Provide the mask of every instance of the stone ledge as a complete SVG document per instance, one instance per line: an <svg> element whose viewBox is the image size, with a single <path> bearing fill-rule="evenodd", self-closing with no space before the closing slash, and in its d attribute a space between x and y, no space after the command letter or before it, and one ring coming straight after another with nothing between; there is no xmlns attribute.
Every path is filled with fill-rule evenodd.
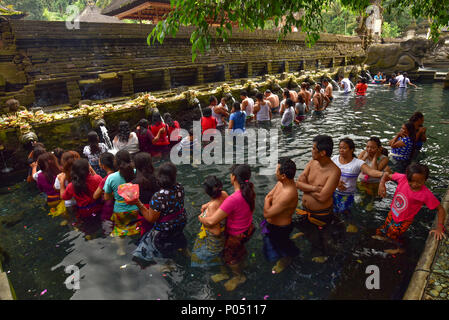
<svg viewBox="0 0 449 320"><path fill-rule="evenodd" d="M422 300L426 298L424 292L427 286L430 273L432 272L432 265L435 259L435 256L439 246L440 242L434 239L434 235L429 233L426 242L425 247L418 262L406 292L403 297L403 300ZM445 223L446 229L449 225L448 220L449 204L449 189L441 202L446 212L446 221ZM438 222L438 216L436 216L433 223L432 228L435 228Z"/></svg>
<svg viewBox="0 0 449 320"><path fill-rule="evenodd" d="M12 292L7 276L5 272L0 272L0 300L14 300ZM1 263L0 265L0 270L2 270Z"/></svg>

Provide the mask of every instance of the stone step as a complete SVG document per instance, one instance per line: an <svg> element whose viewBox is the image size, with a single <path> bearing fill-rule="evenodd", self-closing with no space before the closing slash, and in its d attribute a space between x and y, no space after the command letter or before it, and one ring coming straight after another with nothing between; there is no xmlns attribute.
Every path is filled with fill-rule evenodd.
<svg viewBox="0 0 449 320"><path fill-rule="evenodd" d="M436 72L434 78L434 80L441 80L441 81L446 79L448 73L442 72Z"/></svg>

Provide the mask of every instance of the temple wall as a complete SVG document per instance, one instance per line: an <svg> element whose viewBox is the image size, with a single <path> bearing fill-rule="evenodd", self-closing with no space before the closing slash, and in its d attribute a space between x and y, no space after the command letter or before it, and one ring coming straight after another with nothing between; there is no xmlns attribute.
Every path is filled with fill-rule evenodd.
<svg viewBox="0 0 449 320"><path fill-rule="evenodd" d="M271 31L244 32L234 29L233 36L226 42L215 40L212 44L210 51L197 57L196 62L192 63L190 39L192 28L181 28L176 38L170 37L166 38L163 44L148 45L146 40L153 27L153 25L81 23L79 30L68 30L63 22L54 22L18 20L0 23L1 40L0 45L0 106L4 105L5 101L11 98L17 99L25 106L75 105L81 100L87 99L92 100L131 95L140 92L153 92L167 89L262 75L330 67L334 67L362 63L364 56L360 39L356 37L323 34L318 42L311 49L305 45L305 35L298 33L291 33L281 42L277 42L277 32Z"/></svg>

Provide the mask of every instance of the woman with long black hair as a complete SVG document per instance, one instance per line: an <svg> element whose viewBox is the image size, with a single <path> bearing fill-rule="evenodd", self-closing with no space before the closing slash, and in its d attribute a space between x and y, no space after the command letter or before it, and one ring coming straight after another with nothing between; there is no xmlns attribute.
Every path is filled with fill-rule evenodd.
<svg viewBox="0 0 449 320"><path fill-rule="evenodd" d="M115 149L119 150L123 150L128 151L132 155L140 151L139 146L139 141L137 136L135 132L131 132L129 124L127 121L119 121L119 132L116 136L113 141L113 145Z"/></svg>
<svg viewBox="0 0 449 320"><path fill-rule="evenodd" d="M242 164L240 165L235 165L231 167L230 181L234 188L234 193L225 199L219 208L214 213L210 213L207 217L199 217L199 221L206 227L211 227L226 219L225 238L225 244L223 254L224 262L231 270L234 276L224 284L226 290L231 291L235 289L238 285L247 281L242 269L242 264L247 254L245 243L248 242L254 232L253 219L253 215L255 208L255 195L254 184L250 181L251 175L250 165ZM222 273L213 276L212 280L216 282L230 278L222 269Z"/></svg>
<svg viewBox="0 0 449 320"><path fill-rule="evenodd" d="M187 221L187 214L184 207L184 188L181 184L177 182L177 168L172 162L166 162L159 167L157 173L157 180L161 189L154 194L148 209L139 199L135 202L144 218L150 223L154 224L151 230L145 233L141 239L138 246L132 255L139 260L137 262L149 262L151 261L169 263L167 259L172 257L178 250L185 251L187 243L183 230Z"/></svg>
<svg viewBox="0 0 449 320"><path fill-rule="evenodd" d="M131 183L139 185L139 199L143 204L147 208L149 208L153 195L160 189L155 176L154 171L154 167L152 162L152 158L150 154L145 152L141 152L135 155L134 162L136 170L136 177ZM152 228L153 224L145 220L143 216L139 213L139 218L140 224L139 229L142 236L148 231Z"/></svg>
<svg viewBox="0 0 449 320"><path fill-rule="evenodd" d="M101 176L97 175L98 174L93 175L87 159L79 159L74 161L71 170L71 181L66 188L64 183L60 180L60 195L63 200L69 200L75 197L76 203L76 218L79 229L83 231L90 237L94 232L100 228L101 218L102 203L101 199L94 199L93 196L95 192L102 180Z"/></svg>
<svg viewBox="0 0 449 320"><path fill-rule="evenodd" d="M118 171L109 175L104 186L104 200L110 200L115 199L114 210L110 220L114 223L114 228L111 234L111 236L116 238L119 246L118 255L124 255L124 237L139 234L137 229L138 211L137 206L127 204L122 196L118 195L118 189L121 184L130 183L135 179L135 171L133 167L131 157L129 152L125 150L120 150L115 156L115 166L118 170Z"/></svg>

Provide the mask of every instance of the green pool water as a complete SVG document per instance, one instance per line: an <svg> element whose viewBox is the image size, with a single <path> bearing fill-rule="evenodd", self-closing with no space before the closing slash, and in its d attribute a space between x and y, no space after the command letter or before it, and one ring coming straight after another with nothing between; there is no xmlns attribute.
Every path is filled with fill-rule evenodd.
<svg viewBox="0 0 449 320"><path fill-rule="evenodd" d="M21 176L17 176L15 181L2 181L0 191L0 217L23 214L22 220L13 225L0 225L0 245L9 253L10 259L4 266L19 299L268 299L401 299L422 250L435 214L426 209L421 210L407 233L407 255L386 258L382 252L385 245L369 238L386 217L391 199L375 199L373 211L368 211L359 194L352 212L358 229L358 233L345 235L335 254L324 264L312 263L311 244L302 237L294 241L301 251L290 267L280 274L271 274L272 264L265 261L262 251L262 239L259 227L247 246L249 254L246 270L247 282L228 294L221 283L213 283L209 277L216 271L191 268L189 259L182 256L176 258L174 271L163 273L157 264L143 269L131 260L131 254L136 245L131 240L127 247L127 255L120 257L116 255L116 246L110 237L102 237L88 241L70 226L59 227L60 220L47 215L44 197L32 186L27 184ZM343 96L337 93L332 105L321 118L308 117L289 133L279 133L279 155L291 157L298 166L297 178L311 157L312 138L318 134L330 134L334 139L334 155L338 152L338 139L349 136L356 142L357 154L363 149L369 136L378 135L385 145L399 129L402 123L416 110L423 111L429 138L418 158L430 167L431 174L427 184L440 200L449 184L449 125L438 124L440 120L449 118L449 92L443 90L441 84L422 84L419 89L403 91L370 85L366 97ZM186 189L185 205L190 219L184 231L191 248L200 226L197 217L201 204L208 200L200 185L207 175L213 174L221 178L227 191L232 194L228 171L229 165L180 165L178 169L178 180ZM252 165L257 197L254 221L256 225L262 220L264 197L276 183L275 176L258 175L260 165ZM71 264L80 267L80 290L68 290L63 282L70 276L63 269ZM365 286L367 265L377 265L380 270L380 290L368 290ZM273 127L280 127L280 118L273 120Z"/></svg>

